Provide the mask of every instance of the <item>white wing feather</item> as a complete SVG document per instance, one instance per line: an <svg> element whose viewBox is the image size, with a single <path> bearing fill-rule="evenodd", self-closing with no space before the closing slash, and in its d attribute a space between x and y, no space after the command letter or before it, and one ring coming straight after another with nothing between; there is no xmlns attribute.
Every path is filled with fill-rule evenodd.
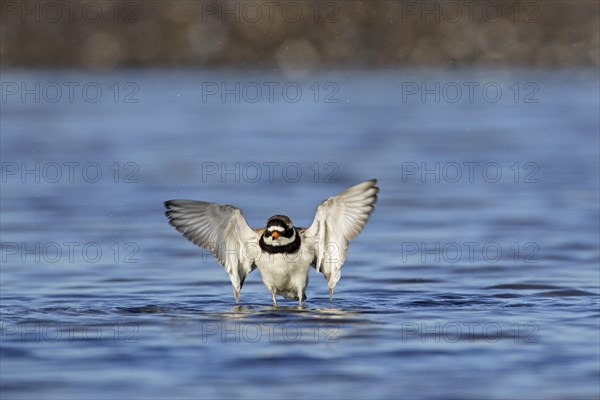
<svg viewBox="0 0 600 400"><path fill-rule="evenodd" d="M323 272L331 292L341 277L341 267L344 262L349 242L359 234L365 225L374 207L379 189L374 185L378 182L374 179L353 186L343 192L324 201L317 207L316 214L311 226L304 231L304 238L312 242L315 254L314 265L317 271Z"/></svg>
<svg viewBox="0 0 600 400"><path fill-rule="evenodd" d="M171 224L192 242L199 246L210 250L217 260L225 269L229 275L233 286L236 299L247 275L255 268L254 262L258 252L258 233L249 227L240 209L230 205L224 205L212 203L188 200L170 200L165 203L166 213Z"/></svg>

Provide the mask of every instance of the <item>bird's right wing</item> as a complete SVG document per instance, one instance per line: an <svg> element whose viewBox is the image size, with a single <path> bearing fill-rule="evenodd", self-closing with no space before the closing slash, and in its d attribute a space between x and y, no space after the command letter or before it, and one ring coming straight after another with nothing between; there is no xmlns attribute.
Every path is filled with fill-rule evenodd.
<svg viewBox="0 0 600 400"><path fill-rule="evenodd" d="M345 258L349 241L358 235L365 225L374 207L379 189L374 185L378 182L374 179L356 185L322 202L317 208L315 217L310 227L303 231L304 237L311 243L315 253L314 265L317 271L322 272L328 283L331 297L334 288L341 276L341 268Z"/></svg>
<svg viewBox="0 0 600 400"><path fill-rule="evenodd" d="M240 209L230 205L224 205L212 203L188 200L171 200L164 203L167 209L166 214L171 225L184 234L184 236L197 245L210 250L217 260L225 269L230 277L237 303L239 297L239 292L247 276L255 267L254 262L261 252L258 243L259 235L247 223Z"/></svg>

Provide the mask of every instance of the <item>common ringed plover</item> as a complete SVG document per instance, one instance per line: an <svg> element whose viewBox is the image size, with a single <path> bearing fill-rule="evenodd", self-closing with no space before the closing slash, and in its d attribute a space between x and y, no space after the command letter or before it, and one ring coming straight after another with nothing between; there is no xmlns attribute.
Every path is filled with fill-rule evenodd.
<svg viewBox="0 0 600 400"><path fill-rule="evenodd" d="M320 203L311 226L307 228L296 227L286 215L275 215L269 218L264 228L251 228L247 223L240 209L233 206L192 200L169 200L164 203L170 224L196 245L210 250L229 275L232 283L235 300L239 301L240 291L248 274L258 267L264 283L272 296L273 304L277 306L276 295L299 301L300 306L306 298L305 290L307 286L310 265L323 274L328 284L331 301L335 285L339 281L349 242L361 232L374 208L379 188L374 185L378 182L374 179L356 185Z"/></svg>

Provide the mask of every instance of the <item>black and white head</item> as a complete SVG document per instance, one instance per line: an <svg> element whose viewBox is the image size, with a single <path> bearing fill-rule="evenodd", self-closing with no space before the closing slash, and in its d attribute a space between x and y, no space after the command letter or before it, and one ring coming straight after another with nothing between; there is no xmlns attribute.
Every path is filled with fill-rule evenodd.
<svg viewBox="0 0 600 400"><path fill-rule="evenodd" d="M295 253L300 246L300 236L289 218L283 215L275 215L268 219L264 232L260 239L259 244L262 250L271 253Z"/></svg>

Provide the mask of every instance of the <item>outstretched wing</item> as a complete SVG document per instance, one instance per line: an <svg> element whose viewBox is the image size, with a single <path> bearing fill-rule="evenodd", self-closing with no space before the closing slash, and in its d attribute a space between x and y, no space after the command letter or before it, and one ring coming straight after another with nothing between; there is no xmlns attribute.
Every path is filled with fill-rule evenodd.
<svg viewBox="0 0 600 400"><path fill-rule="evenodd" d="M341 276L341 267L345 259L349 241L358 235L365 225L374 207L379 189L374 185L378 182L374 179L353 186L343 192L324 201L317 207L316 214L311 226L304 231L304 238L312 242L315 254L314 268L324 274L330 289L330 295Z"/></svg>
<svg viewBox="0 0 600 400"><path fill-rule="evenodd" d="M240 209L230 205L224 205L212 203L188 200L171 200L164 203L167 209L166 214L171 224L192 242L199 246L210 250L217 260L229 274L237 302L239 296L239 292L247 275L255 268L254 261L258 255L258 234L249 227Z"/></svg>

